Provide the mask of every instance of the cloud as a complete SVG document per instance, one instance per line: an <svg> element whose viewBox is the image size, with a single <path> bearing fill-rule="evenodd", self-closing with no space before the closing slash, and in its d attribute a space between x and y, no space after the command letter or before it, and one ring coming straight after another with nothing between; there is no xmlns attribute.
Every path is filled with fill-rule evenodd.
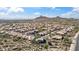
<svg viewBox="0 0 79 59"><path fill-rule="evenodd" d="M75 12L66 12L68 13L61 14L60 17L71 18L78 18L78 16L79 14Z"/></svg>
<svg viewBox="0 0 79 59"><path fill-rule="evenodd" d="M9 8L6 7L0 7L0 11L5 11Z"/></svg>
<svg viewBox="0 0 79 59"><path fill-rule="evenodd" d="M19 18L20 18L22 17L20 16L25 17L21 15L24 11L24 9L20 7L2 7L4 8L0 7L0 18L4 18L2 19L7 18L16 18L14 17Z"/></svg>
<svg viewBox="0 0 79 59"><path fill-rule="evenodd" d="M69 18L74 18L79 19L79 8L73 8L72 11L59 15L62 17Z"/></svg>
<svg viewBox="0 0 79 59"><path fill-rule="evenodd" d="M74 7L73 10L74 12L78 12L79 14L79 7Z"/></svg>
<svg viewBox="0 0 79 59"><path fill-rule="evenodd" d="M8 9L8 12L16 12L14 13L20 12L24 12L24 9L19 7L12 7Z"/></svg>
<svg viewBox="0 0 79 59"><path fill-rule="evenodd" d="M15 13L21 12L24 12L24 9L20 7L8 7L10 8L6 7L1 8L3 7L0 8L0 13L3 12L5 12L5 14L9 13L7 14L12 13L14 12Z"/></svg>
<svg viewBox="0 0 79 59"><path fill-rule="evenodd" d="M7 15L8 8L6 7L0 7L0 17L3 16Z"/></svg>
<svg viewBox="0 0 79 59"><path fill-rule="evenodd" d="M4 12L0 12L0 16L5 16L5 13Z"/></svg>

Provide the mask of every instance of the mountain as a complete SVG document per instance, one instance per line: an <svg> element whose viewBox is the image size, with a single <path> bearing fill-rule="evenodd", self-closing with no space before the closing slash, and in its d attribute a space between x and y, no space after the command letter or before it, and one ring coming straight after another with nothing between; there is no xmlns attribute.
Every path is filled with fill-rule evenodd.
<svg viewBox="0 0 79 59"><path fill-rule="evenodd" d="M35 20L47 20L51 18L44 16L38 16L40 17L36 17Z"/></svg>
<svg viewBox="0 0 79 59"><path fill-rule="evenodd" d="M79 19L69 18L63 18L58 16L56 17L50 17L52 18L44 16L38 16L40 17L36 17L35 19L15 19L7 20L9 19L3 20L5 19L0 19L0 23L15 23L20 22L18 23L24 22L28 22L39 21L43 22L44 21L50 21L48 20L53 21L51 20L57 21L68 20L73 21L77 20L75 21L79 21Z"/></svg>

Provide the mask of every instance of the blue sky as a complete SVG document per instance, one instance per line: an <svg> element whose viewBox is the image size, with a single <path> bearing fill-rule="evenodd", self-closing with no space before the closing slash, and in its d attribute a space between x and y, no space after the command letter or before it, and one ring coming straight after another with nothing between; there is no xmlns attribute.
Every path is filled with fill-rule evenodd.
<svg viewBox="0 0 79 59"><path fill-rule="evenodd" d="M31 18L29 19L37 17L41 15L49 17L54 17L58 16L68 18L79 18L79 8L77 7L0 7L0 19L16 19L14 18L19 19L26 19Z"/></svg>

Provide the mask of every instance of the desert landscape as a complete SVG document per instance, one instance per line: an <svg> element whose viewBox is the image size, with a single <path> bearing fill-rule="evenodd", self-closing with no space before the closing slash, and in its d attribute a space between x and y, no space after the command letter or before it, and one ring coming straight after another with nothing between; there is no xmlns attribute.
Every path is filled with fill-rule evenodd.
<svg viewBox="0 0 79 59"><path fill-rule="evenodd" d="M68 18L62 18L58 16L53 18L51 18L44 16L40 16L34 19L28 20L18 20L20 21L14 20L2 20L0 23L0 51L67 51L69 50L72 43L73 38L75 35L79 30L79 21L78 19Z"/></svg>

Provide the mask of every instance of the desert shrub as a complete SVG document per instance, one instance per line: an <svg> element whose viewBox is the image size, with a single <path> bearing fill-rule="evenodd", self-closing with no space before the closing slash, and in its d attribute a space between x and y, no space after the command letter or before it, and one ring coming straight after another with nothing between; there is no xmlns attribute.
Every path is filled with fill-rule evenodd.
<svg viewBox="0 0 79 59"><path fill-rule="evenodd" d="M5 42L7 42L6 38L4 41Z"/></svg>
<svg viewBox="0 0 79 59"><path fill-rule="evenodd" d="M22 41L22 38L21 37L17 37L13 39L14 42L18 41Z"/></svg>
<svg viewBox="0 0 79 59"><path fill-rule="evenodd" d="M17 48L13 48L12 50L17 51L21 51L23 49L19 48L15 47Z"/></svg>
<svg viewBox="0 0 79 59"><path fill-rule="evenodd" d="M3 45L3 42L0 42L0 45Z"/></svg>
<svg viewBox="0 0 79 59"><path fill-rule="evenodd" d="M48 49L48 44L45 44L44 48L47 49Z"/></svg>
<svg viewBox="0 0 79 59"><path fill-rule="evenodd" d="M67 46L71 46L69 45L73 42L68 38L66 38L68 37L64 38L64 45Z"/></svg>
<svg viewBox="0 0 79 59"><path fill-rule="evenodd" d="M6 34L3 34L3 38L10 38L10 35Z"/></svg>
<svg viewBox="0 0 79 59"><path fill-rule="evenodd" d="M15 42L19 40L20 39L14 38L13 41Z"/></svg>
<svg viewBox="0 0 79 59"><path fill-rule="evenodd" d="M79 27L76 26L74 30L76 32L78 32L79 31Z"/></svg>

